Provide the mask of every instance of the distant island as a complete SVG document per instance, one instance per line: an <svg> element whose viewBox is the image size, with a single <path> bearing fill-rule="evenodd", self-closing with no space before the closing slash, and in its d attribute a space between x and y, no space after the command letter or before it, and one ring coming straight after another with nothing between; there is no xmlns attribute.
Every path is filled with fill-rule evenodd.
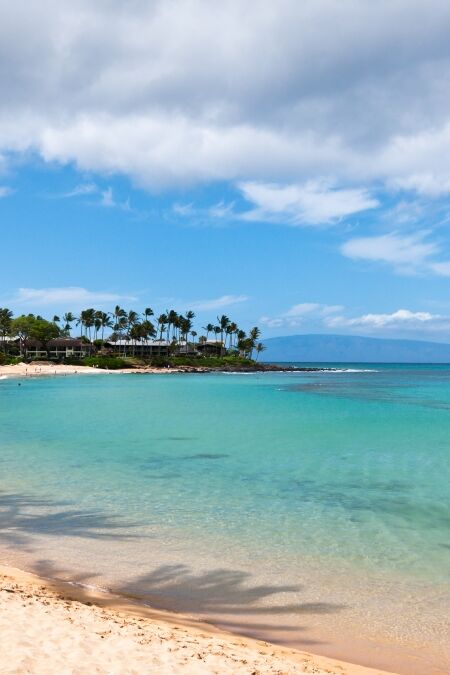
<svg viewBox="0 0 450 675"><path fill-rule="evenodd" d="M334 363L450 363L450 344L413 340L375 338L355 336L317 334L305 334L289 336L269 338L263 341L265 349L264 360L272 362Z"/></svg>

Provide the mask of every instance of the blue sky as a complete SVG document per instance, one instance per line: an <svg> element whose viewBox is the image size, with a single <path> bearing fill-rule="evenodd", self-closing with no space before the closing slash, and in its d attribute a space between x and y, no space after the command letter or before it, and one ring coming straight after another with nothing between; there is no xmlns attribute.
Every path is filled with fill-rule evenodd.
<svg viewBox="0 0 450 675"><path fill-rule="evenodd" d="M0 303L18 313L32 311L48 315L90 307L109 309L118 303L132 309L195 309L199 326L225 312L245 328L260 324L264 337L309 332L342 333L450 341L450 82L449 9L439 2L338 2L328 0L300 3L282 0L278 4L223 2L220 8L206 2L134 2L131 8L110 0L104 3L43 2L38 9L3 3L0 30L1 58L0 147Z"/></svg>

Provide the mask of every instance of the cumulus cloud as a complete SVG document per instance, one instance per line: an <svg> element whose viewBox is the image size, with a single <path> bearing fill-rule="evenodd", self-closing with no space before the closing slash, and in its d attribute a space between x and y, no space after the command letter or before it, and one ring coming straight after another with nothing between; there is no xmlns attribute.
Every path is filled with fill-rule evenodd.
<svg viewBox="0 0 450 675"><path fill-rule="evenodd" d="M415 312L405 309L400 309L391 313L382 313L378 314L370 313L358 317L348 318L341 316L326 318L326 324L330 327L352 327L373 328L377 329L387 327L395 328L408 326L415 329L425 323L433 323L434 327L445 319L447 326L450 320L449 318L427 312Z"/></svg>
<svg viewBox="0 0 450 675"><path fill-rule="evenodd" d="M310 181L299 185L282 185L248 182L240 183L240 188L246 200L254 204L255 208L244 213L241 217L250 220L256 220L282 222L292 225L309 225L329 224L346 216L377 207L379 203L364 189L335 189L322 181Z"/></svg>
<svg viewBox="0 0 450 675"><path fill-rule="evenodd" d="M137 301L136 297L100 291L93 291L80 287L54 287L41 289L29 288L19 288L15 295L6 302L14 306L24 306L36 308L48 306L65 306L70 310L93 305L125 301Z"/></svg>
<svg viewBox="0 0 450 675"><path fill-rule="evenodd" d="M441 262L435 260L436 256L441 253L441 247L436 243L426 238L431 234L427 231L417 231L419 232L402 234L397 232L376 236L351 238L341 246L341 253L345 256L357 260L366 260L386 263L392 265L398 271L402 273L431 272L443 276L450 276L450 262L445 261Z"/></svg>
<svg viewBox="0 0 450 675"><path fill-rule="evenodd" d="M325 333L340 332L358 334L380 335L426 336L431 337L435 335L441 337L442 333L450 331L450 316L423 311L415 311L408 309L399 309L392 312L378 313L372 312L355 316L342 305L327 305L316 303L301 303L276 316L262 316L259 321L265 329L285 329L289 334L294 330L310 333Z"/></svg>
<svg viewBox="0 0 450 675"><path fill-rule="evenodd" d="M440 339L450 331L450 316L422 311L415 311L407 309L401 309L388 313L368 313L357 316L346 316L342 315L329 317L324 321L325 330L350 332L359 334L399 336L407 337L434 338Z"/></svg>
<svg viewBox="0 0 450 675"><path fill-rule="evenodd" d="M263 316L259 320L261 324L269 328L278 328L283 326L290 327L294 327L299 326L305 323L305 317L308 325L322 323L323 318L344 310L343 305L329 305L311 302L306 302L294 305L284 312L275 317Z"/></svg>
<svg viewBox="0 0 450 675"><path fill-rule="evenodd" d="M372 2L357 0L293 0L212 3L206 0L134 1L131 5L114 0L102 3L43 0L39 3L3 3L0 31L0 88L9 93L0 100L0 152L34 150L46 160L77 164L81 169L130 175L137 184L150 188L203 181L226 180L298 185L331 176L334 184L347 186L379 180L398 189L411 189L432 195L450 192L450 119L448 95L450 5L439 0L405 0ZM323 213L313 193L306 209L304 195L300 211L322 222L346 215L349 201L371 200L365 193L327 195Z"/></svg>
<svg viewBox="0 0 450 675"><path fill-rule="evenodd" d="M175 203L172 208L174 213L179 216L208 222L212 224L217 220L228 220L265 221L292 226L332 224L347 216L380 206L378 201L369 194L368 190L358 188L336 189L324 181L307 181L306 183L282 185L262 182L242 182L237 186L245 201L252 203L252 208L237 209L234 201L228 203L223 200L212 206L199 208L192 203L182 204Z"/></svg>
<svg viewBox="0 0 450 675"><path fill-rule="evenodd" d="M223 295L218 298L207 300L201 300L193 301L188 303L189 308L196 311L210 311L216 310L244 302L250 299L245 295Z"/></svg>

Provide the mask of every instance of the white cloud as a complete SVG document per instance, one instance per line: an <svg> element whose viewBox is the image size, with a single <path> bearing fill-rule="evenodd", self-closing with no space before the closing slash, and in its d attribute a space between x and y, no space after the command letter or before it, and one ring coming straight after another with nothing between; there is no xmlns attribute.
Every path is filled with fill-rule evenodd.
<svg viewBox="0 0 450 675"><path fill-rule="evenodd" d="M191 217L196 214L196 210L192 203L188 204L181 204L175 203L172 207L172 211L177 215L184 217Z"/></svg>
<svg viewBox="0 0 450 675"><path fill-rule="evenodd" d="M442 318L440 315L427 312L412 312L408 309L400 309L390 314L366 314L353 318L346 318L342 316L334 317L327 319L328 326L367 326L375 328L383 328L386 326L397 326L398 324L413 323L415 324L427 322Z"/></svg>
<svg viewBox="0 0 450 675"><path fill-rule="evenodd" d="M317 303L301 303L293 306L285 313L284 317L296 317L313 312L319 309L322 306Z"/></svg>
<svg viewBox="0 0 450 675"><path fill-rule="evenodd" d="M213 218L224 219L232 217L235 217L234 208L235 205L234 202L228 203L223 200L212 206L208 210L208 215Z"/></svg>
<svg viewBox="0 0 450 675"><path fill-rule="evenodd" d="M374 332L384 329L399 331L410 331L425 330L434 332L443 331L448 331L450 328L450 317L439 314L432 314L429 312L414 312L408 309L399 309L393 313L371 314L365 314L355 317L336 316L327 318L324 322L328 328L356 328L363 331Z"/></svg>
<svg viewBox="0 0 450 675"><path fill-rule="evenodd" d="M400 336L430 337L434 335L441 338L442 334L450 331L450 316L423 311L415 311L408 309L399 309L392 312L376 313L369 313L353 316L341 305L324 305L317 303L302 303L275 317L263 316L259 319L259 324L267 329L285 329L288 334L294 331L325 333L339 332L339 333Z"/></svg>
<svg viewBox="0 0 450 675"><path fill-rule="evenodd" d="M199 300L188 303L188 308L197 311L203 311L216 310L244 302L250 299L245 295L224 295L218 298L207 300Z"/></svg>
<svg viewBox="0 0 450 675"><path fill-rule="evenodd" d="M115 208L131 213L138 214L138 211L131 207L130 200L128 197L125 201L117 201L114 195L113 188L110 186L104 190L100 192L101 199L100 200L100 205L107 208Z"/></svg>
<svg viewBox="0 0 450 675"><path fill-rule="evenodd" d="M402 273L431 272L443 276L450 276L450 262L445 261L441 262L434 260L441 251L440 245L427 239L429 232L425 230L410 234L392 233L376 236L353 238L344 243L341 247L341 253L345 256L357 260L366 260L391 264L398 271Z"/></svg>
<svg viewBox="0 0 450 675"><path fill-rule="evenodd" d="M115 207L116 203L114 199L112 187L108 187L108 188L101 192L101 205L107 207Z"/></svg>
<svg viewBox="0 0 450 675"><path fill-rule="evenodd" d="M11 195L14 191L13 189L7 186L0 186L0 198L3 198Z"/></svg>
<svg viewBox="0 0 450 675"><path fill-rule="evenodd" d="M269 328L276 328L284 326L291 327L299 326L303 324L305 315L307 324L320 322L326 317L341 311L345 308L341 305L329 305L308 302L294 305L285 312L275 317L263 316L259 319L260 323Z"/></svg>
<svg viewBox="0 0 450 675"><path fill-rule="evenodd" d="M282 327L285 323L284 319L280 318L274 318L267 316L263 316L259 318L259 323L268 328L275 328Z"/></svg>
<svg viewBox="0 0 450 675"><path fill-rule="evenodd" d="M214 221L227 221L231 219L235 219L239 217L234 211L235 203L233 202L228 203L222 200L212 205L205 207L197 207L192 203L182 204L176 203L172 205L172 212L177 216L190 219L193 222L198 222L202 224L215 224Z"/></svg>
<svg viewBox="0 0 450 675"><path fill-rule="evenodd" d="M430 263L429 266L430 270L432 271L439 276L450 277L450 261L445 261L447 262L440 262Z"/></svg>
<svg viewBox="0 0 450 675"><path fill-rule="evenodd" d="M246 200L252 202L256 207L240 216L249 220L276 221L294 225L307 225L330 224L344 217L366 210L375 208L379 205L377 200L371 197L366 189L335 189L322 181L309 181L303 184L281 186L281 185L250 182L240 183L240 188Z"/></svg>
<svg viewBox="0 0 450 675"><path fill-rule="evenodd" d="M29 306L35 308L47 306L58 306L67 305L67 310L69 311L76 308L98 304L126 301L137 301L136 297L100 291L91 291L81 287L56 287L52 288L32 289L34 288L19 288L15 295L7 301L10 305Z"/></svg>
<svg viewBox="0 0 450 675"><path fill-rule="evenodd" d="M83 196L97 193L98 189L97 185L93 183L86 183L77 185L74 189L64 194L63 196L68 198L73 197Z"/></svg>
<svg viewBox="0 0 450 675"><path fill-rule="evenodd" d="M448 95L450 5L440 0L404 0L375 2L320 0L239 3L211 3L206 0L136 1L131 5L113 0L101 3L43 0L37 3L4 3L0 33L0 89L9 93L0 100L0 152L36 150L45 160L72 163L86 170L126 174L145 187L217 180L246 181L283 184L304 184L306 180L332 176L334 185L364 185L373 180L434 195L450 192L450 118ZM314 196L293 217L324 223L348 213L349 204L371 199L366 194L329 195L322 206Z"/></svg>

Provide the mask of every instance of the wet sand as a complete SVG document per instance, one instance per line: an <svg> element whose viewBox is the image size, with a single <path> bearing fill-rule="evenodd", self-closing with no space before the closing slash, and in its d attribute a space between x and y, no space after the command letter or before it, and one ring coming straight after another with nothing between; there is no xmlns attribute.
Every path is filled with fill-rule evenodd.
<svg viewBox="0 0 450 675"><path fill-rule="evenodd" d="M10 567L0 567L0 673L27 673L53 675L64 673L98 673L102 674L143 673L231 674L238 673L252 675L304 673L319 675L373 675L386 672L354 665L229 634L197 621L192 617L156 610L134 603L132 599L62 582L49 581Z"/></svg>

